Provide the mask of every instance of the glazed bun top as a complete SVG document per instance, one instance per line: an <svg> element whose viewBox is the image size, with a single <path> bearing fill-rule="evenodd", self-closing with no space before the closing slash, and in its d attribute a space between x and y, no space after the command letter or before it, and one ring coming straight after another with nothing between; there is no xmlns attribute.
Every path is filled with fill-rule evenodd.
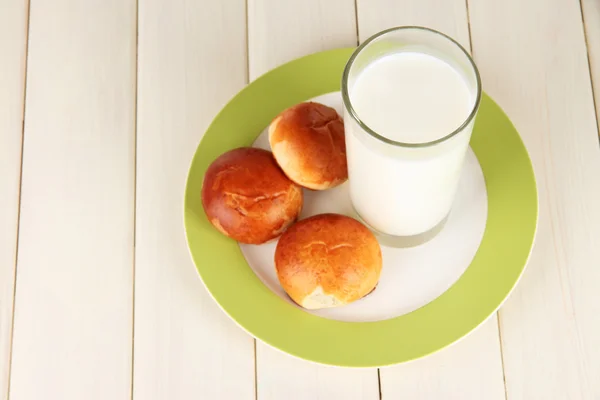
<svg viewBox="0 0 600 400"><path fill-rule="evenodd" d="M303 201L302 189L290 180L286 176L277 164L271 152L256 148L238 148L225 153L219 157L210 165L205 174L202 190L202 202L208 219L222 233L242 243L261 244L278 236L297 219L302 207Z"/></svg>
<svg viewBox="0 0 600 400"><path fill-rule="evenodd" d="M277 116L269 126L269 142L275 158L285 173L291 180L304 187L315 190L325 190L336 186L347 180L348 175L347 168L345 138L343 120L333 108L314 102L306 102L290 107Z"/></svg>
<svg viewBox="0 0 600 400"><path fill-rule="evenodd" d="M344 305L360 299L371 292L378 283L382 267L382 258L380 246L372 232L360 222L352 218L336 214L321 214L300 221L288 229L281 237L276 248L275 259L277 273L282 287L297 304L308 309L316 309Z"/></svg>

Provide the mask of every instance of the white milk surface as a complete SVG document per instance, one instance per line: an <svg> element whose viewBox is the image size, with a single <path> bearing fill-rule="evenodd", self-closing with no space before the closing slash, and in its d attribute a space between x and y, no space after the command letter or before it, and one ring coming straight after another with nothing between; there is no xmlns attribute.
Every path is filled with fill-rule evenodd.
<svg viewBox="0 0 600 400"><path fill-rule="evenodd" d="M434 227L444 219L451 208L472 128L472 124L452 140L427 148L407 149L390 147L389 151L381 151L387 146L380 143L368 145L373 142L349 116L345 115L346 134L351 198L355 209L365 221L377 230L391 235L410 236L425 232ZM461 74L444 61L425 53L404 52L385 56L368 65L357 77L349 93L351 103L359 119L378 134L394 141L406 143L424 143L445 137L459 127L468 117L473 107L475 95Z"/></svg>

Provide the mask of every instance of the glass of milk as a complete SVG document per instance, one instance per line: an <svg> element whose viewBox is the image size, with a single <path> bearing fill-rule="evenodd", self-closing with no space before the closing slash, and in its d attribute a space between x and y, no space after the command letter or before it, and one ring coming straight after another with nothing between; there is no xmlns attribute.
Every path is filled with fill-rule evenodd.
<svg viewBox="0 0 600 400"><path fill-rule="evenodd" d="M481 97L481 84L478 71L471 57L463 47L446 35L424 27L399 27L386 30L371 37L354 52L345 68L342 81L342 91L351 201L358 216L379 235L385 245L408 247L423 243L435 236L442 228L451 209Z"/></svg>

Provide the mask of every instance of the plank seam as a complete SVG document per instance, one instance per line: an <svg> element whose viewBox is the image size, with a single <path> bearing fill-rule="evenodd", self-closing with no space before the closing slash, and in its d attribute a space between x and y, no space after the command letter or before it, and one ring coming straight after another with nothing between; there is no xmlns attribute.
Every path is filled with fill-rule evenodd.
<svg viewBox="0 0 600 400"><path fill-rule="evenodd" d="M579 0L580 11L583 31L584 41L586 48L586 56L587 60L590 83L596 123L596 128L599 139L600 139L600 123L598 120L598 107L596 102L596 98L594 88L593 76L591 67L590 52L590 47L588 41L588 37L585 19L583 8L582 0Z"/></svg>
<svg viewBox="0 0 600 400"><path fill-rule="evenodd" d="M246 83L247 85L250 81L250 66L249 57L250 59L249 38L250 33L249 30L249 1L251 0L246 0L245 2L245 6L246 28L246 35L245 39L246 43L245 42L246 48Z"/></svg>
<svg viewBox="0 0 600 400"><path fill-rule="evenodd" d="M356 33L356 45L357 47L360 43L359 27L358 14L358 0L354 0L355 21Z"/></svg>
<svg viewBox="0 0 600 400"><path fill-rule="evenodd" d="M383 400L382 391L381 372L380 368L377 368L377 374L378 386L379 400Z"/></svg>
<svg viewBox="0 0 600 400"><path fill-rule="evenodd" d="M139 55L139 0L136 0L135 7L136 24L135 29L136 40L135 47L135 66L134 89L135 96L134 101L134 142L133 173L133 234L132 243L133 247L132 262L132 301L131 356L130 396L131 400L134 400L135 353L135 311L136 307L135 303L136 285L136 261L137 217L137 160L138 128L138 89Z"/></svg>
<svg viewBox="0 0 600 400"><path fill-rule="evenodd" d="M254 344L253 348L254 352L253 351L254 357L254 388L255 400L258 400L258 375L257 354L257 344L256 339L254 339L253 344Z"/></svg>
<svg viewBox="0 0 600 400"><path fill-rule="evenodd" d="M470 18L469 4L469 0L465 0L466 13L469 43L469 50L471 54L472 57L474 57L474 51L472 41L472 36Z"/></svg>
<svg viewBox="0 0 600 400"><path fill-rule="evenodd" d="M21 139L21 162L19 174L19 185L17 206L16 237L14 259L13 290L12 312L11 321L9 345L7 387L6 400L10 399L13 353L14 333L16 304L17 282L17 275L20 234L21 210L22 189L23 181L23 165L24 157L26 106L28 71L29 51L30 29L31 1L28 0L26 8L26 20L25 35L26 33L25 48L24 75L23 80L23 97L22 116Z"/></svg>
<svg viewBox="0 0 600 400"><path fill-rule="evenodd" d="M502 370L503 385L504 387L505 400L508 400L508 395L506 378L505 367L504 355L501 329L500 314L498 311L496 314L497 319L498 333L499 346L500 350L500 355Z"/></svg>

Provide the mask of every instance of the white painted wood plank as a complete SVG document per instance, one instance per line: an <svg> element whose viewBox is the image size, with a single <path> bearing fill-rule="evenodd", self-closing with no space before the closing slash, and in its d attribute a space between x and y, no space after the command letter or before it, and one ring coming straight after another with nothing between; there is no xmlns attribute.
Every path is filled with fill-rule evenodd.
<svg viewBox="0 0 600 400"><path fill-rule="evenodd" d="M412 25L423 26L438 30L451 36L467 49L470 47L466 5L463 0L450 0L446 1L430 0L357 0L358 22L358 28L360 43L374 34L385 29L397 26L407 26Z"/></svg>
<svg viewBox="0 0 600 400"><path fill-rule="evenodd" d="M271 69L295 58L323 50L356 45L354 2L349 0L321 1L317 0L284 2L275 0L265 1L250 0L248 6L249 50L250 80L254 79ZM258 340L257 345L257 391L259 400L278 400L284 398L289 400L320 399L379 399L378 381L376 369L359 370L348 370L323 366L297 359L273 349Z"/></svg>
<svg viewBox="0 0 600 400"><path fill-rule="evenodd" d="M37 1L31 3L21 212L10 399L18 400L61 399L128 399L131 391L134 171L136 12L135 1L114 0L94 1L59 0L51 2Z"/></svg>
<svg viewBox="0 0 600 400"><path fill-rule="evenodd" d="M585 23L585 33L593 86L595 96L597 117L600 121L600 1L596 0L581 0L583 19Z"/></svg>
<svg viewBox="0 0 600 400"><path fill-rule="evenodd" d="M497 319L495 314L479 328L452 346L428 357L397 366L381 369L381 385L383 399L397 399L426 400L433 399L456 400L505 400L505 395L502 371L500 347L497 339L495 344L491 338L498 337L498 328Z"/></svg>
<svg viewBox="0 0 600 400"><path fill-rule="evenodd" d="M378 384L377 369L350 369L319 365L292 357L261 343L257 343L257 400L301 400L312 399L375 400L380 398Z"/></svg>
<svg viewBox="0 0 600 400"><path fill-rule="evenodd" d="M249 75L251 80L286 62L302 56L325 50L356 45L356 30L354 0L330 0L326 1L312 0L292 0L288 1L268 0L248 0L248 37L249 59Z"/></svg>
<svg viewBox="0 0 600 400"><path fill-rule="evenodd" d="M22 129L24 98L24 87L26 67L27 17L27 0L0 3L0 361L0 396L4 397L8 389L14 291L14 277L15 267L20 184Z"/></svg>
<svg viewBox="0 0 600 400"><path fill-rule="evenodd" d="M246 9L244 0L220 2L141 0L139 4L139 37L137 171L134 385L133 397L137 400L168 399L254 399L254 350L253 339L236 326L218 307L203 287L187 250L183 226L182 210L185 182L190 161L203 132L224 103L245 85L247 72L246 45Z"/></svg>
<svg viewBox="0 0 600 400"><path fill-rule="evenodd" d="M433 399L504 399L505 394L503 382L502 361L501 357L496 314L477 331L464 338L461 342L427 358L400 366L382 369L381 374L381 382L383 398ZM436 29L453 37L467 49L470 49L466 3L462 0L442 1L432 0L358 0L358 28L361 41L386 28L403 25L418 25Z"/></svg>
<svg viewBox="0 0 600 400"><path fill-rule="evenodd" d="M538 181L540 213L536 244L528 267L521 282L500 313L500 319L508 399L600 399L600 292L598 288L600 280L600 206L600 153L579 3L563 0L506 0L501 2L470 1L470 11L474 53L482 74L484 86L506 111L519 130L530 152Z"/></svg>

